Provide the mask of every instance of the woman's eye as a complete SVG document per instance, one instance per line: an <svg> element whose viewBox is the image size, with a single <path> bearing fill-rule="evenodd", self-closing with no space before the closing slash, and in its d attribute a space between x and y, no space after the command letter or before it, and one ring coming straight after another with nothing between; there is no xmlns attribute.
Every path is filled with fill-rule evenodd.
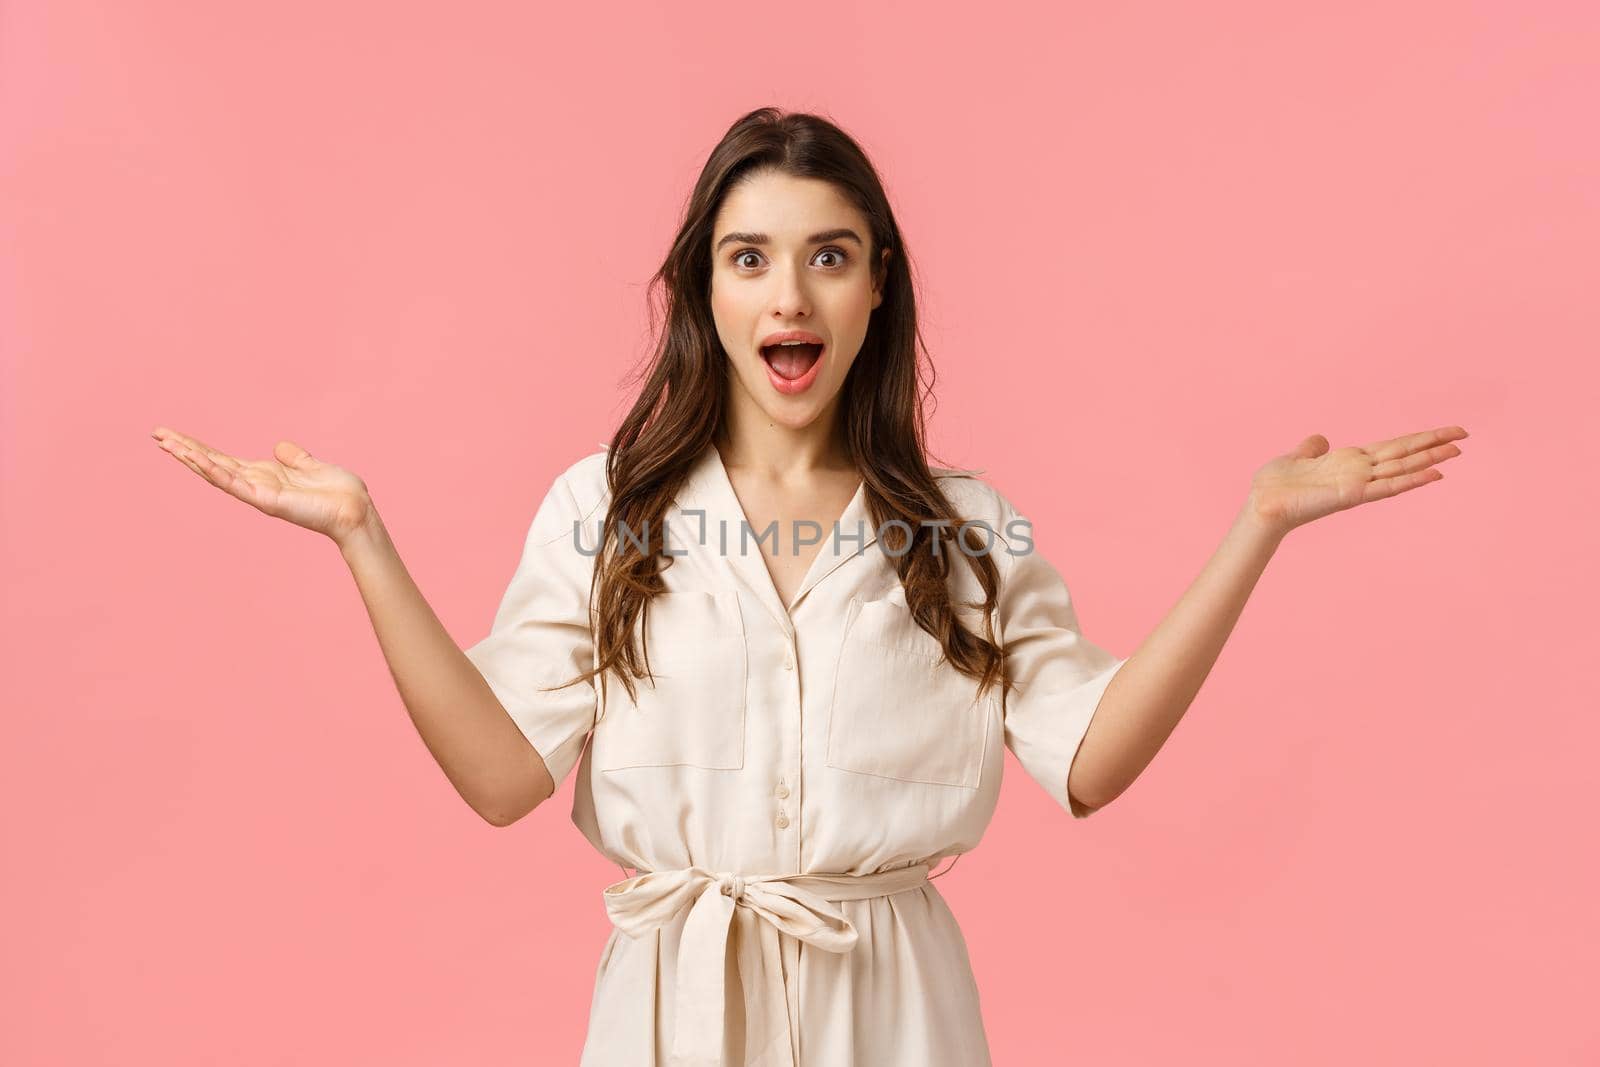
<svg viewBox="0 0 1600 1067"><path fill-rule="evenodd" d="M834 248L827 248L820 251L817 255L818 257L827 256L835 257L836 262L822 264L829 267L841 267L847 262L848 257L842 249ZM734 255L733 260L735 266L747 269L755 269L756 264L745 262L746 257L755 257L759 258L759 254L753 250L745 250Z"/></svg>

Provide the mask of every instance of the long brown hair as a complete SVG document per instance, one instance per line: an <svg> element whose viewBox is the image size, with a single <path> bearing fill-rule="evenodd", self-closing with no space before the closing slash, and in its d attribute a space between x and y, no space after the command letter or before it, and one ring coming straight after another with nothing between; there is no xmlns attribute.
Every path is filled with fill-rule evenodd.
<svg viewBox="0 0 1600 1067"><path fill-rule="evenodd" d="M574 682L600 675L614 669L632 697L635 677L644 677L633 635L651 596L663 590L664 516L695 460L710 445L721 423L730 368L710 311L713 224L728 189L759 169L830 181L869 219L871 249L867 258L885 291L842 389L840 409L847 451L863 477L866 501L875 529L898 535L891 550L911 614L922 628L940 641L952 666L979 681L980 694L1002 679L1003 656L991 626L999 579L985 538L970 528L963 531L967 552L952 544L962 522L936 483L925 456L924 390L931 395L934 368L917 357L928 352L918 328L909 255L877 172L857 143L834 124L816 115L765 107L748 113L733 124L711 153L693 188L671 249L649 284L651 331L658 334L655 351L634 379L643 383L638 398L612 437L605 467L611 498L601 531L591 593L597 664ZM959 555L972 565L984 594L982 637L957 622L946 580L951 559ZM896 518L913 530L911 551L905 551L905 527L883 525ZM936 553L929 542L936 535L944 541ZM880 250L892 250L885 268Z"/></svg>

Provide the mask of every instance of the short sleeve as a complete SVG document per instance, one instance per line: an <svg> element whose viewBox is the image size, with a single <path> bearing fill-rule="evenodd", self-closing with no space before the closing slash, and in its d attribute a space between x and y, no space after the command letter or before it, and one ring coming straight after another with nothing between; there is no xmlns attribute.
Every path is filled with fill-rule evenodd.
<svg viewBox="0 0 1600 1067"><path fill-rule="evenodd" d="M1097 709L1101 696L1126 659L1117 657L1086 639L1080 631L1076 610L1062 576L1031 542L1027 520L1008 507L1001 535L1011 544L998 550L1003 565L999 610L1001 635L1007 646L1007 675L1015 684L1006 699L1004 717L1005 741L1027 773L1075 818L1085 818L1096 810L1079 807L1068 796L1067 784L1072 764Z"/></svg>
<svg viewBox="0 0 1600 1067"><path fill-rule="evenodd" d="M594 650L589 623L590 583L594 565L593 549L598 535L581 508L564 473L549 489L531 524L518 565L485 638L464 650L514 721L543 760L557 788L574 767L595 719L597 700L595 686L589 680L546 692L541 687L560 685L593 668Z"/></svg>

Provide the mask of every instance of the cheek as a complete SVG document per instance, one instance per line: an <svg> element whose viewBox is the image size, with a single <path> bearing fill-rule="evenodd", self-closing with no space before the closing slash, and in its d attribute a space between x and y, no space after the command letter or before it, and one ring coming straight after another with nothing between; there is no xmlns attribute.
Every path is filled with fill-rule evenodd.
<svg viewBox="0 0 1600 1067"><path fill-rule="evenodd" d="M732 311L724 301L714 290L709 301L713 320L714 327L725 348L729 345L732 326Z"/></svg>
<svg viewBox="0 0 1600 1067"><path fill-rule="evenodd" d="M872 310L872 294L869 288L852 288L836 307L835 314L841 326L848 324L852 332L861 335L865 334Z"/></svg>
<svg viewBox="0 0 1600 1067"><path fill-rule="evenodd" d="M726 347L742 330L742 324L746 311L735 297L729 295L726 290L713 286L709 301L716 328Z"/></svg>

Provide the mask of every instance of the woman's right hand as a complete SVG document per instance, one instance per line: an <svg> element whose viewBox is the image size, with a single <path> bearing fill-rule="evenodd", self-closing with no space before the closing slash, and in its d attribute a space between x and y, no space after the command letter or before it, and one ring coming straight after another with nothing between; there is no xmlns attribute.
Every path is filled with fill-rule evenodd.
<svg viewBox="0 0 1600 1067"><path fill-rule="evenodd" d="M274 459L240 460L170 428L158 425L151 433L160 446L213 485L265 513L328 536L338 543L362 527L372 512L372 502L365 484L358 476L338 466L318 460L291 441L279 441L274 448Z"/></svg>

